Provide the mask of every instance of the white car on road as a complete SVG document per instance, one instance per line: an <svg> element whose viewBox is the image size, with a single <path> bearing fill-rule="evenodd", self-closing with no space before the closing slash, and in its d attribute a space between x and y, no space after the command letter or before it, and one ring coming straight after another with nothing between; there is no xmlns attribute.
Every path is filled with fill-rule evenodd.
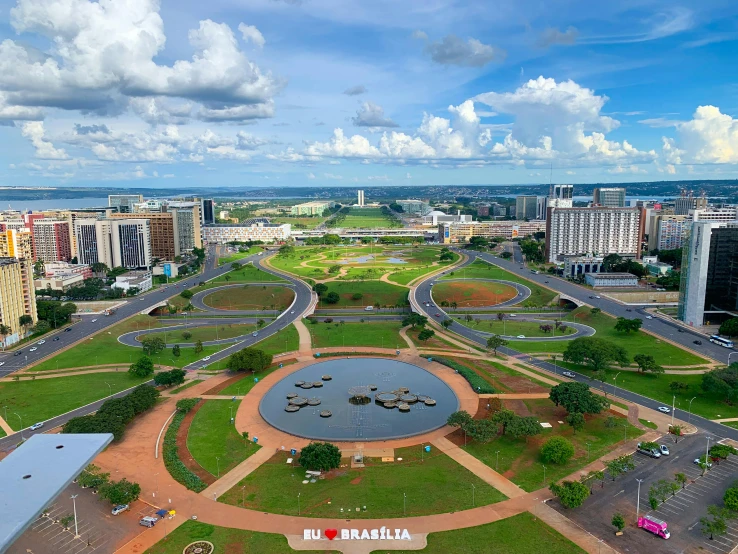
<svg viewBox="0 0 738 554"><path fill-rule="evenodd" d="M654 318L650 315L648 315L647 314L646 319L650 320Z"/></svg>
<svg viewBox="0 0 738 554"><path fill-rule="evenodd" d="M45 343L47 341L43 340L41 340L36 343L39 345L41 345Z"/></svg>
<svg viewBox="0 0 738 554"><path fill-rule="evenodd" d="M207 361L211 359L211 357L209 356L207 356L203 358L203 361Z"/></svg>
<svg viewBox="0 0 738 554"><path fill-rule="evenodd" d="M34 431L43 427L44 426L44 422L38 422L34 424L30 427L31 432L32 431Z"/></svg>
<svg viewBox="0 0 738 554"><path fill-rule="evenodd" d="M577 376L572 372L568 371L564 371L563 373L562 371L562 375L572 378L574 378Z"/></svg>
<svg viewBox="0 0 738 554"><path fill-rule="evenodd" d="M517 338L520 339L524 339L527 337L524 335L518 335Z"/></svg>
<svg viewBox="0 0 738 554"><path fill-rule="evenodd" d="M671 411L672 410L668 407L664 406L661 406L657 408L657 410L663 413L670 413Z"/></svg>
<svg viewBox="0 0 738 554"><path fill-rule="evenodd" d="M91 322L94 323L98 320L96 319L92 319Z"/></svg>
<svg viewBox="0 0 738 554"><path fill-rule="evenodd" d="M35 347L32 347L28 350L31 352L33 352L37 350L38 348L34 346Z"/></svg>

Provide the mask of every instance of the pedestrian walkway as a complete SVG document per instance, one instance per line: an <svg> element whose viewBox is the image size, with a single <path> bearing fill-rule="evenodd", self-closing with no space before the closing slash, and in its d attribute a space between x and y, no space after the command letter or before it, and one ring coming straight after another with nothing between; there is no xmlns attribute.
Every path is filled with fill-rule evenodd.
<svg viewBox="0 0 738 554"><path fill-rule="evenodd" d="M9 425L5 420L4 418L0 416L0 428L2 428L5 433L9 436L15 433L15 432Z"/></svg>
<svg viewBox="0 0 738 554"><path fill-rule="evenodd" d="M215 500L223 494L235 486L243 479L257 469L274 455L274 451L268 447L262 447L260 449L200 493L204 497Z"/></svg>
<svg viewBox="0 0 738 554"><path fill-rule="evenodd" d="M528 494L517 485L462 449L457 446L443 436L432 441L434 446L478 477L510 498L520 497Z"/></svg>

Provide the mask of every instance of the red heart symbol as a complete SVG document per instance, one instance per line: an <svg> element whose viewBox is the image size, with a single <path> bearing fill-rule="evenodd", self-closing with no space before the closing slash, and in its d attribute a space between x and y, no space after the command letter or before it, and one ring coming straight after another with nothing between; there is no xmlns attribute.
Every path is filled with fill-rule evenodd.
<svg viewBox="0 0 738 554"><path fill-rule="evenodd" d="M325 532L325 536L330 540L333 540L337 535L337 530L335 529L325 529L324 534Z"/></svg>

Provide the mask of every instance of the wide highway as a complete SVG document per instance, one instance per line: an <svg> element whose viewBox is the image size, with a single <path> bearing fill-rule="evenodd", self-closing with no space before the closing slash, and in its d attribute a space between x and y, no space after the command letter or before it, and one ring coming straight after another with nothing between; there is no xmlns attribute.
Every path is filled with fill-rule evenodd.
<svg viewBox="0 0 738 554"><path fill-rule="evenodd" d="M614 316L631 318L639 316L643 319L643 328L656 335L685 346L701 355L727 364L729 354L732 350L710 343L705 336L655 316L651 319L644 318L649 314L642 309L635 306L631 308L607 298L590 298L590 296L598 296L596 292L547 274L533 274L519 262L503 260L492 254L469 251L462 251L470 258L460 266L453 268L457 276L461 267L472 263L478 258L496 265L523 278L549 288L576 300L580 304L588 304ZM431 295L432 284L439 276L428 278L418 285L415 291L415 309L427 316L430 320L439 321L435 314L440 312ZM738 430L722 425L680 409L675 409L675 416L683 421L690 421L694 424L719 437L727 437L738 440ZM652 399L609 384L597 382L598 386L609 393L650 408L655 409L664 405ZM549 362L532 358L514 349L515 341L511 341L510 346L498 349L501 353L520 358L527 358L527 363L550 372L560 374L562 369ZM462 325L454 324L449 330L454 332L478 344L486 346L486 337ZM575 380L592 385L593 381L588 376L574 372ZM699 347L692 342L700 339L703 344ZM430 303L432 308L423 304Z"/></svg>

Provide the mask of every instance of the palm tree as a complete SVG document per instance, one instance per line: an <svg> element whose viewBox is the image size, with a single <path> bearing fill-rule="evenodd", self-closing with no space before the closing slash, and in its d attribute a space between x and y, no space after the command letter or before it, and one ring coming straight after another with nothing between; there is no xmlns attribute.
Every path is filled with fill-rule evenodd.
<svg viewBox="0 0 738 554"><path fill-rule="evenodd" d="M0 335L2 338L2 346L4 351L5 345L5 340L7 336L8 335L12 333L12 328L11 330L10 326L4 324L0 324Z"/></svg>

